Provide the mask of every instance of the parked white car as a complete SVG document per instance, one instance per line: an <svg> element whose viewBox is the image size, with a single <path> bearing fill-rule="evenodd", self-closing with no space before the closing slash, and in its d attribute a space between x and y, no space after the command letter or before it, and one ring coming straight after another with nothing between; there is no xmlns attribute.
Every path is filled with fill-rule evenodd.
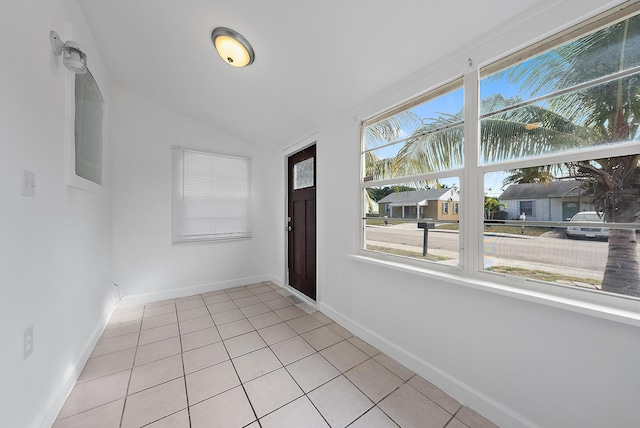
<svg viewBox="0 0 640 428"><path fill-rule="evenodd" d="M595 225L593 227L589 226L588 227L582 226L569 226L566 231L567 237L572 238L608 239L609 233L609 228ZM575 214L570 220L570 222L583 222L604 223L604 216L594 211L585 211Z"/></svg>

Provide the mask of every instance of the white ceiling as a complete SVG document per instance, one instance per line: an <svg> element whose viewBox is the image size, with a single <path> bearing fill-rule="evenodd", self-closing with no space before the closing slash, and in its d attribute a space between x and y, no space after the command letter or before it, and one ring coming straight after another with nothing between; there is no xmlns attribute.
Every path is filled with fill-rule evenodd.
<svg viewBox="0 0 640 428"><path fill-rule="evenodd" d="M427 0L180 0L78 0L116 85L120 86L251 143L278 149L313 131L323 122L357 104L506 22L511 18L536 4L540 0L463 0L459 1ZM252 66L238 69L225 64L216 53L210 39L211 30L219 26L231 27L249 40L257 54Z"/></svg>

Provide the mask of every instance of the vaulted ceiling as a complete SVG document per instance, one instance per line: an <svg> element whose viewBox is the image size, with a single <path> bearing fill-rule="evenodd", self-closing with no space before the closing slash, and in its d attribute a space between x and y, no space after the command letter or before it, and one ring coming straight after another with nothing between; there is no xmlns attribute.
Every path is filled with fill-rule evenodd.
<svg viewBox="0 0 640 428"><path fill-rule="evenodd" d="M226 0L78 0L81 6L115 84L249 142L273 148L281 148L317 128L320 124L476 39L537 4L540 0L469 0L453 1L431 0ZM215 51L210 39L211 31L218 26L233 28L249 40L257 55L252 66L238 69L224 63Z"/></svg>

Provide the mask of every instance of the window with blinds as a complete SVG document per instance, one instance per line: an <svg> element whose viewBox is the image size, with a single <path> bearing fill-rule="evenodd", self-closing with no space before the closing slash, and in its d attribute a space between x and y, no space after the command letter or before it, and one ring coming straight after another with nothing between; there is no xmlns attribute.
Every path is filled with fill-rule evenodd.
<svg viewBox="0 0 640 428"><path fill-rule="evenodd" d="M251 237L250 201L251 197L250 186L250 178L251 162L249 158L228 156L190 150L179 147L172 147L172 239L174 244L194 242L231 240Z"/></svg>

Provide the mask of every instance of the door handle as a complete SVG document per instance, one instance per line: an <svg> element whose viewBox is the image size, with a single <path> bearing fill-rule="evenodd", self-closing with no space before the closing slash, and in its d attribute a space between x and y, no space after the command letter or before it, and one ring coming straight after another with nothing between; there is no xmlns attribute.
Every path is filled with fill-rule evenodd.
<svg viewBox="0 0 640 428"><path fill-rule="evenodd" d="M287 231L290 232L292 231L292 226L287 226Z"/></svg>

